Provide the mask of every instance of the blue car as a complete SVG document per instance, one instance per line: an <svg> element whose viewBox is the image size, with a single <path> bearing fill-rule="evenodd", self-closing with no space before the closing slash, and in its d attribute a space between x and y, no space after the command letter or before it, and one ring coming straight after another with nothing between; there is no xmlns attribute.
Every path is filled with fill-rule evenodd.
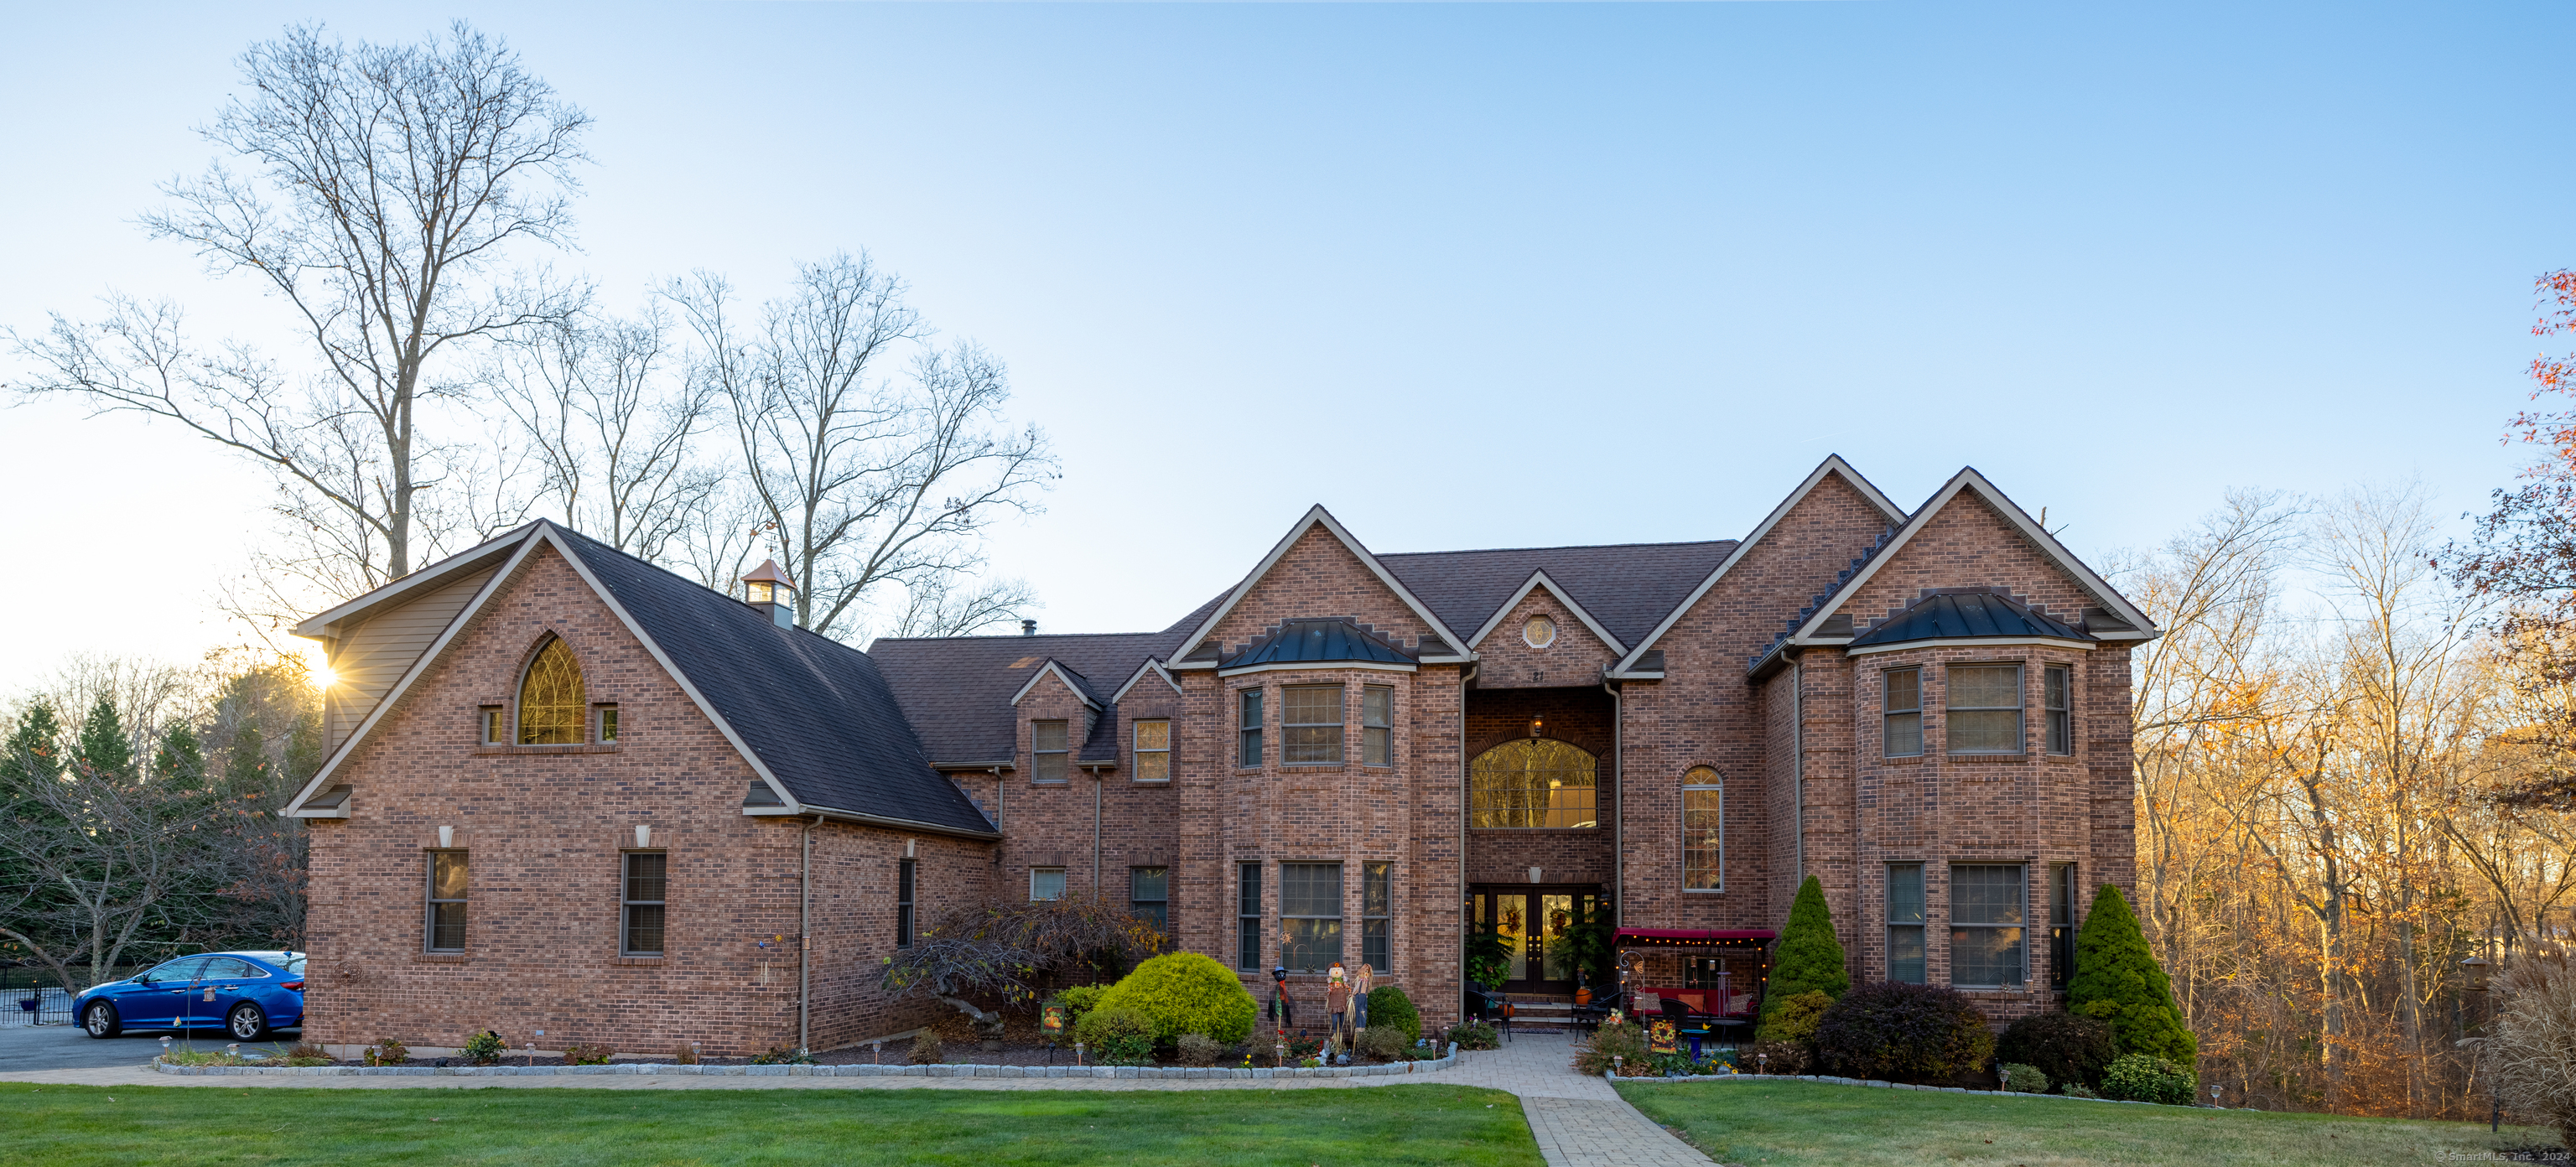
<svg viewBox="0 0 2576 1167"><path fill-rule="evenodd" d="M237 1040L252 1041L267 1037L272 1030L299 1027L303 1018L304 953L270 950L202 954L179 957L123 980L92 987L74 998L74 1015L90 1038L113 1038L125 1030L178 1030L221 1027Z"/></svg>

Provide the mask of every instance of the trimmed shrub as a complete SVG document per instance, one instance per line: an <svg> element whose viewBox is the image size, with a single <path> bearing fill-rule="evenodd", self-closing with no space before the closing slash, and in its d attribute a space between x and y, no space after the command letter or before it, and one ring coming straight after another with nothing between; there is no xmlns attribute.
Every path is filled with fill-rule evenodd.
<svg viewBox="0 0 2576 1167"><path fill-rule="evenodd" d="M1982 1069L1992 1055L1995 1039L1984 1018L1963 994L1944 986L1883 982L1852 990L1825 1012L1813 1041L1818 1060L1830 1073L1863 1078L1946 1083L1957 1075Z"/></svg>
<svg viewBox="0 0 2576 1167"><path fill-rule="evenodd" d="M375 1064L384 1065L400 1065L408 1059L408 1049L404 1044L394 1038L382 1038L367 1051Z"/></svg>
<svg viewBox="0 0 2576 1167"><path fill-rule="evenodd" d="M1107 1065L1141 1065L1150 1063L1152 1049L1155 1043L1154 1022L1140 1011L1105 1004L1085 1016L1077 1035L1096 1063Z"/></svg>
<svg viewBox="0 0 2576 1167"><path fill-rule="evenodd" d="M1803 1048L1811 1042L1825 1012L1833 1003L1833 998L1820 991L1812 990L1796 994L1782 1001L1770 1011L1756 1038L1759 1043L1794 1045Z"/></svg>
<svg viewBox="0 0 2576 1167"><path fill-rule="evenodd" d="M1213 1039L1201 1034L1185 1034L1175 1043L1178 1060L1186 1066L1201 1067L1213 1066L1223 1052L1223 1047Z"/></svg>
<svg viewBox="0 0 2576 1167"><path fill-rule="evenodd" d="M1775 1016L1791 998L1810 992L1820 992L1830 999L1839 999L1851 989L1845 954L1834 933L1830 914L1819 880L1811 875L1800 885L1781 935L1768 979L1758 1040L1781 1040L1769 1032Z"/></svg>
<svg viewBox="0 0 2576 1167"><path fill-rule="evenodd" d="M284 1064L290 1066L320 1066L333 1064L334 1060L323 1046L307 1041L300 1040L287 1049L282 1056Z"/></svg>
<svg viewBox="0 0 2576 1167"><path fill-rule="evenodd" d="M1233 973L1213 959L1199 953L1179 952L1149 958L1104 992L1083 1025L1087 1030L1090 1017L1114 1010L1130 1011L1146 1019L1154 1042L1171 1042L1188 1033L1204 1034L1224 1045L1246 1040L1258 1016L1258 1006Z"/></svg>
<svg viewBox="0 0 2576 1167"><path fill-rule="evenodd" d="M566 1047L563 1060L569 1065L606 1065L612 1061L614 1050L603 1044L574 1044Z"/></svg>
<svg viewBox="0 0 2576 1167"><path fill-rule="evenodd" d="M471 1064L486 1065L496 1064L508 1052L506 1043L495 1031L487 1030L470 1037L460 1052Z"/></svg>
<svg viewBox="0 0 2576 1167"><path fill-rule="evenodd" d="M1632 1020L1600 1025L1588 1042L1577 1046L1573 1067L1579 1073L1596 1076L1613 1071L1615 1058L1628 1074L1642 1075L1650 1071L1649 1048L1642 1027Z"/></svg>
<svg viewBox="0 0 2576 1167"><path fill-rule="evenodd" d="M1078 1026L1081 1017L1097 1007L1101 998L1108 990L1109 986L1096 984L1065 989L1056 994L1055 1000L1066 1007L1066 1023L1069 1028Z"/></svg>
<svg viewBox="0 0 2576 1167"><path fill-rule="evenodd" d="M1419 1011L1400 987L1390 986L1375 987L1368 995L1369 1025L1372 1031L1384 1027L1401 1030L1408 1045L1423 1035Z"/></svg>
<svg viewBox="0 0 2576 1167"><path fill-rule="evenodd" d="M2110 1026L2099 1019L2057 1012L2022 1017L2011 1024L1998 1044L1996 1055L2003 1062L2024 1064L2035 1068L2057 1083L2098 1084L2102 1074L2117 1055Z"/></svg>
<svg viewBox="0 0 2576 1167"><path fill-rule="evenodd" d="M2080 1083L2066 1083L2061 1088L2061 1092L2064 1096L2086 1099L2099 1099L2100 1095L2092 1089Z"/></svg>
<svg viewBox="0 0 2576 1167"><path fill-rule="evenodd" d="M2157 963L2127 902L2115 885L2101 885L2078 935L2075 970L2068 989L2068 1012L2102 1020L2109 1024L2119 1054L2149 1053L2185 1065L2194 1064L2197 1040L2181 1019L2167 976Z"/></svg>
<svg viewBox="0 0 2576 1167"><path fill-rule="evenodd" d="M1499 1047L1499 1035L1495 1027L1479 1022L1463 1022L1452 1027L1445 1036L1445 1043L1455 1043L1462 1050L1492 1050ZM1445 1044L1441 1052L1445 1054Z"/></svg>
<svg viewBox="0 0 2576 1167"><path fill-rule="evenodd" d="M2025 1064L2008 1062L1999 1064L1998 1070L2003 1090L2010 1092L2042 1094L2048 1092L2050 1081L2045 1073L2033 1066Z"/></svg>
<svg viewBox="0 0 2576 1167"><path fill-rule="evenodd" d="M2105 1072L2101 1088L2102 1095L2113 1099L2188 1106L2195 1102L2198 1086L2197 1075L2164 1058L2136 1052L2116 1059Z"/></svg>
<svg viewBox="0 0 2576 1167"><path fill-rule="evenodd" d="M2576 1151L2576 969L2564 950L2525 951L2499 979L2494 989L2505 1001L2493 1024L2486 1052L2493 1061L2497 1091L2514 1110L2556 1126L2565 1147Z"/></svg>
<svg viewBox="0 0 2576 1167"><path fill-rule="evenodd" d="M1735 1064L1739 1071L1746 1072L1793 1075L1805 1073L1812 1058L1806 1044L1781 1041L1765 1041L1756 1043L1739 1056Z"/></svg>
<svg viewBox="0 0 2576 1167"><path fill-rule="evenodd" d="M932 1030L925 1028L917 1033L907 1059L911 1064L922 1065L943 1064L944 1055L938 1035Z"/></svg>
<svg viewBox="0 0 2576 1167"><path fill-rule="evenodd" d="M1390 1026L1386 1027L1372 1025L1365 1033L1361 1046L1361 1052L1381 1060L1390 1061L1410 1060L1414 1048L1412 1039L1408 1039L1402 1031Z"/></svg>

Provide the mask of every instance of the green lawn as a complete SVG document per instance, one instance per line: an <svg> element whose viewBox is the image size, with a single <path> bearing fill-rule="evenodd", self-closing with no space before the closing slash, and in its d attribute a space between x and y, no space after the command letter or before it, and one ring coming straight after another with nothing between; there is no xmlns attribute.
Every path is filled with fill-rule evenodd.
<svg viewBox="0 0 2576 1167"><path fill-rule="evenodd" d="M1432 1085L1356 1089L1096 1092L839 1089L580 1090L551 1088L367 1089L91 1088L0 1083L0 1163L71 1167L84 1164L387 1164L391 1163L626 1164L1077 1164L1485 1164L1539 1167L1542 1161L1516 1099L1500 1091Z"/></svg>
<svg viewBox="0 0 2576 1167"><path fill-rule="evenodd" d="M1621 1093L1653 1119L1675 1129L1718 1162L1758 1167L1856 1167L1935 1164L2054 1167L2250 1164L2277 1167L2439 1163L2445 1152L2481 1155L2500 1146L2556 1145L2555 1131L2512 1127L2492 1136L2484 1125L1995 1097L1800 1083L1735 1083L1620 1084Z"/></svg>

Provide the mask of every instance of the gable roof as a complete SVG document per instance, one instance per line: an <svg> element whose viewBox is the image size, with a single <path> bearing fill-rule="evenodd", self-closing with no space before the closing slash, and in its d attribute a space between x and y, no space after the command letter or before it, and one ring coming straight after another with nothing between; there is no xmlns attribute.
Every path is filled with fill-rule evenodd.
<svg viewBox="0 0 2576 1167"><path fill-rule="evenodd" d="M965 769L1015 766L1017 745L1014 700L1043 664L1053 662L1076 677L1135 677L1149 659L1166 659L1187 630L1144 633L1004 635L933 638L881 638L867 648L935 766ZM1117 701L1100 701L1103 723L1114 719Z"/></svg>
<svg viewBox="0 0 2576 1167"><path fill-rule="evenodd" d="M1530 592L1543 587L1593 634L1611 648L1614 655L1624 655L1625 647L1621 640L1592 615L1586 607L1572 598L1566 590L1549 577L1544 569L1538 569L1499 605L1470 638L1468 644L1469 649L1476 648L1517 608Z"/></svg>
<svg viewBox="0 0 2576 1167"><path fill-rule="evenodd" d="M2150 618L2076 557L1973 467L1965 467L1923 504L1859 570L1843 580L1792 629L1785 642L1803 645L1819 635L1819 630L1936 516L1963 493L1971 492L1987 503L2089 596L2099 602L2109 619L2085 630L2102 640L2150 640L2160 635Z"/></svg>
<svg viewBox="0 0 2576 1167"><path fill-rule="evenodd" d="M2090 643L2097 639L2040 613L2001 592L1984 589L1956 589L1925 596L1844 646L1855 653L1936 639L1967 640L1985 643L2043 639Z"/></svg>
<svg viewBox="0 0 2576 1167"><path fill-rule="evenodd" d="M1215 609L1207 615L1168 658L1180 667L1210 667L1198 651L1205 640L1311 527L1322 526L1443 642L1437 646L1424 644L1422 660L1429 663L1448 663L1472 659L1472 653L1447 648L1464 642L1412 590L1342 526L1321 504L1314 505Z"/></svg>
<svg viewBox="0 0 2576 1167"><path fill-rule="evenodd" d="M326 786L341 765L527 557L542 545L557 551L739 752L779 800L779 813L809 814L977 837L995 836L991 822L951 783L934 771L874 661L856 650L808 630L777 627L767 615L733 599L551 522L542 519L519 530L507 562L419 658L287 807L289 813Z"/></svg>
<svg viewBox="0 0 2576 1167"><path fill-rule="evenodd" d="M1041 663L1031 674L1028 680L1012 696L1010 704L1017 705L1037 683L1039 678L1052 674L1085 705L1096 711L1103 708L1103 703L1092 690L1087 679L1050 658Z"/></svg>
<svg viewBox="0 0 2576 1167"><path fill-rule="evenodd" d="M1841 478L1893 524L1902 524L1907 515L1837 453L1823 460L1758 526L1730 551L1682 600L1671 607L1647 633L1631 642L1626 654L1607 671L1613 677L1661 672L1642 668L1643 660L1667 632L1738 563L1829 476Z"/></svg>

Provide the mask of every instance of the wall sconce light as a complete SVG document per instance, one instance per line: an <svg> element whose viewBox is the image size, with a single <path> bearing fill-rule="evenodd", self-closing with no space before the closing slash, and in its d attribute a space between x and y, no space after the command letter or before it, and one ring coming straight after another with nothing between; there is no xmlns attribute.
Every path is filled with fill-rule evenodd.
<svg viewBox="0 0 2576 1167"><path fill-rule="evenodd" d="M437 827L438 835L438 846L442 849L449 849L453 847L454 827L446 825Z"/></svg>
<svg viewBox="0 0 2576 1167"><path fill-rule="evenodd" d="M1538 866L1533 866L1528 869L1529 882L1533 884L1541 882L1543 870L1543 868Z"/></svg>
<svg viewBox="0 0 2576 1167"><path fill-rule="evenodd" d="M1536 738L1542 736L1544 724L1543 719L1533 718L1529 724L1529 737Z"/></svg>
<svg viewBox="0 0 2576 1167"><path fill-rule="evenodd" d="M651 827L647 824L638 824L634 828L635 845L638 849L650 847Z"/></svg>
<svg viewBox="0 0 2576 1167"><path fill-rule="evenodd" d="M907 839L906 844L905 855L906 859L915 858L915 849L917 840L911 839Z"/></svg>

